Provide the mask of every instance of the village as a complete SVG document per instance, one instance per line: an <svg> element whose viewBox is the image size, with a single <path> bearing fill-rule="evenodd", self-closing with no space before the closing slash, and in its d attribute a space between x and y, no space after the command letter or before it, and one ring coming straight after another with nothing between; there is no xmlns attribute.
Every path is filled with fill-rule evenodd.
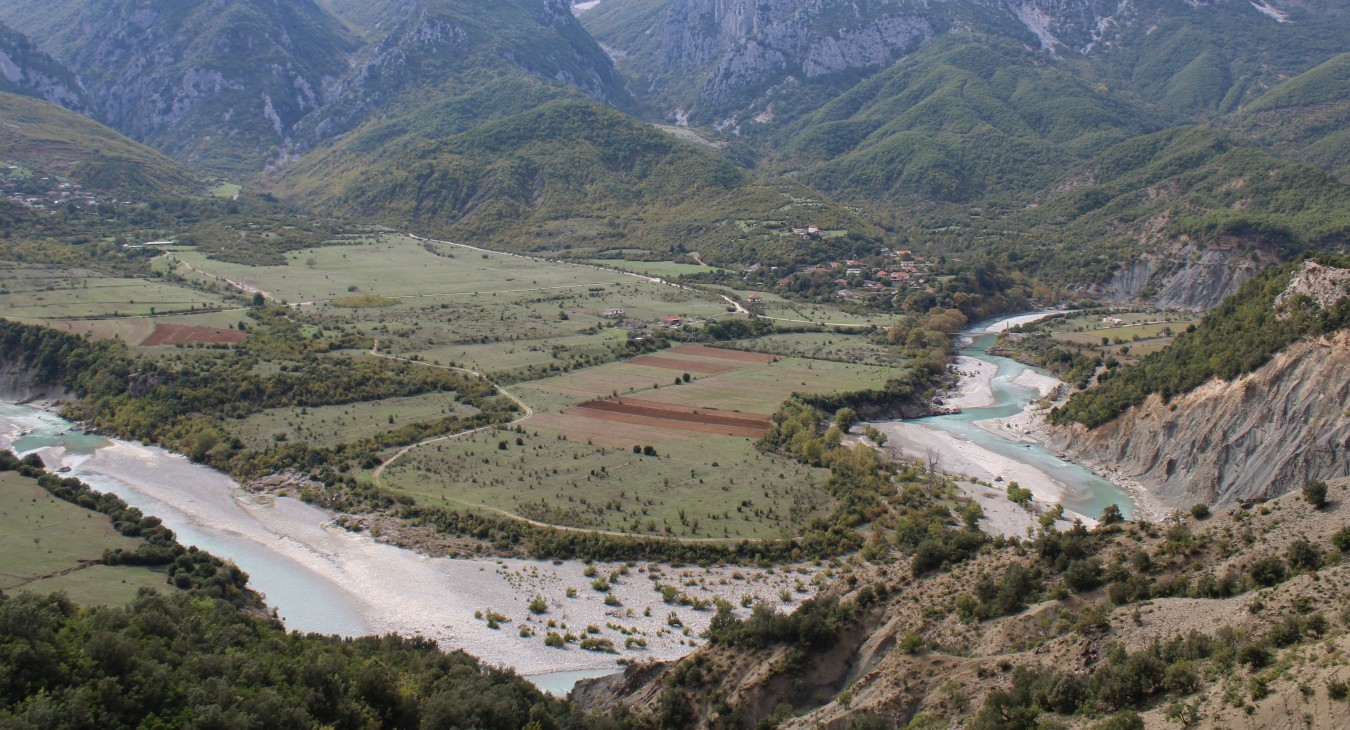
<svg viewBox="0 0 1350 730"><path fill-rule="evenodd" d="M847 301L865 301L891 295L897 290L925 286L932 273L931 265L923 256L916 256L909 249L893 249L882 247L877 255L862 259L831 260L817 263L781 277L774 282L777 286L798 294L812 294L819 297L829 290L831 297ZM792 229L794 233L805 237L816 234L820 229L809 227L805 229ZM752 294L747 299L752 304L758 303L762 298Z"/></svg>
<svg viewBox="0 0 1350 730"><path fill-rule="evenodd" d="M33 175L23 168L8 164L5 177L0 178L0 198L12 203L34 209L55 211L63 207L83 208L96 206L103 202L130 205L131 201L101 200L91 193L83 190L79 183L64 181L54 177Z"/></svg>

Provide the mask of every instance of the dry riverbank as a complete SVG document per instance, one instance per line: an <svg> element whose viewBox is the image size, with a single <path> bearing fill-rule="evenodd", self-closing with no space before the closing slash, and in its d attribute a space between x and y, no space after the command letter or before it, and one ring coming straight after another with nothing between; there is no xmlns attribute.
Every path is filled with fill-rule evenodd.
<svg viewBox="0 0 1350 730"><path fill-rule="evenodd" d="M336 527L331 514L294 499L248 494L223 474L156 447L115 441L90 453L75 453L55 444L37 450L49 467L70 466L71 474L161 517L188 544L196 544L240 565L290 628L354 635L392 633L431 638L447 649L463 649L487 662L529 675L577 670L617 669L619 657L637 661L675 659L693 651L714 613L711 601L721 597L745 615L744 596L789 611L812 593L816 567L769 570L727 567L675 568L645 563L585 565L579 562L508 559L460 559L429 557ZM54 434L63 428L48 413L22 417L0 416L0 432L12 436L25 429ZM658 586L670 585L703 608L664 602ZM617 653L579 649L581 637L610 641ZM578 638L559 649L544 645L549 630ZM485 619L489 610L504 617L494 630ZM535 596L543 599L543 614L529 610Z"/></svg>

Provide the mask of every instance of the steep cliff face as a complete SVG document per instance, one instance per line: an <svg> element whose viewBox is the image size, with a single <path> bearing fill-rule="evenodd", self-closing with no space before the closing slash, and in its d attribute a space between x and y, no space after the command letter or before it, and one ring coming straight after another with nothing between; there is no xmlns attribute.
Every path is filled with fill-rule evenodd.
<svg viewBox="0 0 1350 730"><path fill-rule="evenodd" d="M1350 332L1342 331L1332 336L1294 344L1255 372L1231 382L1213 381L1166 404L1156 394L1109 423L1090 431L1080 426L1057 433L1055 446L1078 458L1115 467L1119 474L1138 482L1172 506L1183 508L1198 502L1226 505L1251 497L1274 496L1300 488L1306 479L1328 479L1350 475Z"/></svg>
<svg viewBox="0 0 1350 730"><path fill-rule="evenodd" d="M347 69L346 56L358 47L354 37L310 0L144 0L59 0L51 4L16 0L6 3L6 16L78 72L89 90L96 119L175 158L221 173L236 173L275 152L296 122L325 102L324 87Z"/></svg>
<svg viewBox="0 0 1350 730"><path fill-rule="evenodd" d="M33 96L84 114L90 113L91 107L87 91L74 73L39 48L26 36L0 23L0 91Z"/></svg>
<svg viewBox="0 0 1350 730"><path fill-rule="evenodd" d="M1211 309L1279 258L1276 252L1233 238L1208 247L1182 237L1165 241L1154 251L1145 253L1135 262L1117 269L1108 283L1087 288L1088 295L1111 301L1142 300L1158 307L1197 310Z"/></svg>
<svg viewBox="0 0 1350 730"><path fill-rule="evenodd" d="M1278 0L1258 4L1235 0L1198 0L1186 3L1152 0L904 0L669 0L663 22L654 32L632 33L633 24L649 25L651 2L632 2L629 23L616 18L623 10L608 10L603 18L588 19L601 41L635 57L653 59L641 71L653 101L670 106L661 112L704 121L742 121L763 113L752 102L769 88L807 88L810 80L842 74L852 81L898 62L934 38L945 34L994 33L1058 60L1074 56L1103 60L1117 79L1177 109L1211 108L1226 99L1233 103L1264 83L1250 83L1265 73L1231 61L1255 47L1224 50L1224 34L1197 34L1198 25L1225 26L1230 41L1235 33L1258 44L1306 32L1292 29L1298 23L1308 24L1310 37L1335 37L1311 26L1344 24L1346 17L1333 3ZM688 84L691 73L700 81Z"/></svg>
<svg viewBox="0 0 1350 730"><path fill-rule="evenodd" d="M522 76L569 86L589 96L621 108L631 105L631 99L611 60L579 24L564 0L500 0L488 8L461 0L404 0L384 3L379 21L365 31L373 42L353 57L350 71L333 81L325 91L330 103L304 120L292 138L297 148L304 149L349 130L378 113L382 116L417 110L431 100L464 97L507 76ZM481 121L510 106L510 100L485 98L471 105L479 107L466 115Z"/></svg>

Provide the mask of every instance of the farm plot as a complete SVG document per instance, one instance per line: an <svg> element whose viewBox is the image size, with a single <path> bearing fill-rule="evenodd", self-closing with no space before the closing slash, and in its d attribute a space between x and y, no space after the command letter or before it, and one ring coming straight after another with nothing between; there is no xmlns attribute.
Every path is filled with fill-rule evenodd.
<svg viewBox="0 0 1350 730"><path fill-rule="evenodd" d="M131 346L150 348L152 343L147 342L159 327L176 328L187 328L191 331L199 331L230 333L215 335L201 339L190 338L182 341L187 344L217 340L243 341L244 333L235 329L239 323L247 320L243 311L225 311L165 316L121 317L113 319L62 319L52 320L29 318L15 318L29 324L38 324L67 332L86 335L95 339L119 339ZM156 350L146 350L151 353L157 352L168 353L176 349L173 343L165 342Z"/></svg>
<svg viewBox="0 0 1350 730"><path fill-rule="evenodd" d="M511 387L537 411L520 425L523 432L500 431L425 445L392 465L382 477L387 485L433 503L468 505L567 526L690 538L773 537L798 530L805 519L827 513L832 502L820 488L829 474L756 451L753 441L770 428L770 416L790 391L821 392L881 386L893 371L889 368L788 358L685 344L658 354L657 359L722 365L717 373L690 372L689 382L664 365L641 357Z"/></svg>
<svg viewBox="0 0 1350 730"><path fill-rule="evenodd" d="M190 344L194 343L213 344L232 344L242 342L247 336L245 332L196 326L160 323L156 323L152 332L140 345L148 347L163 345Z"/></svg>
<svg viewBox="0 0 1350 730"><path fill-rule="evenodd" d="M500 510L546 523L637 534L700 539L770 538L794 534L813 517L825 515L833 504L820 486L829 475L825 470L805 468L784 458L758 453L750 439L683 432L672 438L669 430L624 424L603 424L604 440L587 439L570 427L581 418L544 414L525 423L525 432L491 431L422 447L386 470L382 478L389 487L430 503ZM653 455L634 454L631 447L656 443Z"/></svg>
<svg viewBox="0 0 1350 730"><path fill-rule="evenodd" d="M448 415L472 415L476 409L458 402L456 393L431 393L418 396L400 397L342 405L269 409L229 424L230 432L240 438L250 448L264 449L274 444L289 441L303 441L316 446L331 446L377 435L406 425L438 419Z"/></svg>
<svg viewBox="0 0 1350 730"><path fill-rule="evenodd" d="M769 414L754 414L722 411L707 407L701 408L683 407L661 402L630 398L615 398L584 403L563 413L604 420L647 425L663 428L757 438L762 436L771 428L771 418Z"/></svg>
<svg viewBox="0 0 1350 730"><path fill-rule="evenodd" d="M729 342L728 346L760 353L863 364L897 367L905 364L909 360L890 347L872 341L869 335L853 334L801 332L773 334L755 339Z"/></svg>
<svg viewBox="0 0 1350 730"><path fill-rule="evenodd" d="M117 534L106 516L52 497L33 480L13 472L2 472L0 476L0 555L3 559L0 569L0 590L45 592L64 590L77 602L95 604L118 604L130 602L141 587L166 590L165 575L146 568L126 566L109 567L100 564L103 551L118 548L134 549L141 541Z"/></svg>
<svg viewBox="0 0 1350 730"><path fill-rule="evenodd" d="M1072 352L1111 356L1125 364L1130 364L1147 355L1164 349L1178 333L1199 319L1194 314L1178 312L1122 312L1105 317L1098 315L1082 315L1051 319L1035 327L1025 328L1031 331L1048 333L1055 343Z"/></svg>
<svg viewBox="0 0 1350 730"><path fill-rule="evenodd" d="M35 320L136 316L170 312L191 312L195 310L233 306L220 296L156 280L111 277L82 269L22 264L0 263L0 306L8 317Z"/></svg>

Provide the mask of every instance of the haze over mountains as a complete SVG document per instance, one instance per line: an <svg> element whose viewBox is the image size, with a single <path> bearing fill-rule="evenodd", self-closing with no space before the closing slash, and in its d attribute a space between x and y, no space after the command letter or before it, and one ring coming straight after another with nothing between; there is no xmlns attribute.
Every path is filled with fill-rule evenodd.
<svg viewBox="0 0 1350 730"><path fill-rule="evenodd" d="M23 461L0 452L4 483L46 490L0 508L33 566L0 587L0 656L15 658L17 683L0 682L0 726L234 725L553 728L794 727L1016 730L1348 725L1350 390L1350 11L1345 0L586 0L0 0L0 389L9 401L66 398L65 418ZM246 512L296 529L258 532L263 556L284 543L352 595L395 585L360 610L400 609L400 623L370 620L359 630L419 633L349 641L283 631L236 567L176 543L167 525L45 469L71 436L157 445L227 474L252 494ZM40 525L58 498L99 512L103 532L150 541L135 553L91 548L62 568L18 520ZM13 593L133 561L176 599L141 593L125 611ZM462 648L523 670L525 653L556 669L630 667L559 701L443 648ZM446 573L447 593L430 592L426 563L469 559L510 591ZM415 551L407 584L392 581L380 554L345 555L357 544ZM0 441L33 431L0 413ZM571 587L544 560L584 578Z"/></svg>
<svg viewBox="0 0 1350 730"><path fill-rule="evenodd" d="M748 182L791 178L826 205L851 205L881 229L854 229L997 264L1030 260L1047 279L1113 296L1163 295L1171 305L1210 307L1261 264L1309 248L1339 247L1346 239L1347 58L1350 12L1331 0L1258 3L1242 1L916 2L606 0L574 16L561 0L349 2L237 0L221 3L0 0L0 19L22 32L4 34L6 87L83 113L208 175L247 182L267 170L266 185L318 209L359 214L446 235L501 241L559 226L565 230L531 247L587 245L582 219L623 218L621 226L661 239L667 214L618 206L594 191L572 202L560 221L557 191L605 178L642 188L651 169L613 151L652 142L640 125L599 124L584 147L600 151L598 166L578 178L555 128L522 118L505 123L539 136L531 162L504 174L497 152L475 147L494 133L470 131L570 98L575 113L610 120L600 105L642 119L698 129L649 153L687 158L706 175ZM393 203L385 179L446 180L445 173L409 170L411 160L444 158L447 149L478 167L449 173L458 192ZM752 264L761 248L725 235L703 247L716 261ZM767 204L738 212L741 219L773 219L775 206ZM683 230L707 232L708 221L688 221ZM720 194L696 184L686 197ZM734 174L718 156L747 169ZM688 245L678 234L666 252Z"/></svg>

